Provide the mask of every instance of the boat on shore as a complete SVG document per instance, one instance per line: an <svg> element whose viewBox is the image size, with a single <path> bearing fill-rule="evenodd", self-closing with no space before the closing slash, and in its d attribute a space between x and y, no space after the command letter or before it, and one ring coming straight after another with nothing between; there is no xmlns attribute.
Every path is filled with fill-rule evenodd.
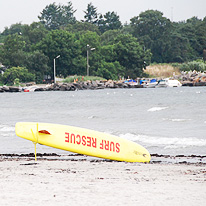
<svg viewBox="0 0 206 206"><path fill-rule="evenodd" d="M183 85L177 80L171 80L168 78L166 79L159 80L157 85L155 86L158 88L164 87L162 88L167 87L180 87Z"/></svg>
<svg viewBox="0 0 206 206"><path fill-rule="evenodd" d="M38 85L34 85L32 86L26 87L22 89L24 92L33 92L40 87L36 86Z"/></svg>
<svg viewBox="0 0 206 206"><path fill-rule="evenodd" d="M123 82L130 85L134 85L132 86L137 85L139 84L135 81L136 80L131 79L129 79Z"/></svg>
<svg viewBox="0 0 206 206"><path fill-rule="evenodd" d="M150 82L144 81L142 84L144 89L145 88L155 88L156 87L158 83L156 79L153 79L149 81Z"/></svg>

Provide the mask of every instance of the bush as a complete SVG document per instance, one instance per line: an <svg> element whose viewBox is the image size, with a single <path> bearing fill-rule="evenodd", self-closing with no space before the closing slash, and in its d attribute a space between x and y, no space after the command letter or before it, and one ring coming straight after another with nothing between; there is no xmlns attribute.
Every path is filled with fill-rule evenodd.
<svg viewBox="0 0 206 206"><path fill-rule="evenodd" d="M21 83L33 81L35 80L35 75L31 73L29 73L27 69L23 67L13 67L8 69L4 72L3 77L2 79L4 84L6 84L13 85L16 79L18 79L18 82L23 82Z"/></svg>
<svg viewBox="0 0 206 206"><path fill-rule="evenodd" d="M180 71L191 71L195 70L199 72L203 72L206 71L206 63L205 63L202 61L194 61L190 62L181 64L176 64L174 65L180 69Z"/></svg>
<svg viewBox="0 0 206 206"><path fill-rule="evenodd" d="M123 65L122 67L118 61L112 62L108 62L102 61L100 66L99 67L96 72L93 73L97 76L103 77L107 79L118 80L119 78L119 76L124 76L124 71L123 73L124 68Z"/></svg>
<svg viewBox="0 0 206 206"><path fill-rule="evenodd" d="M19 86L20 84L19 78L16 78L14 81L14 85Z"/></svg>

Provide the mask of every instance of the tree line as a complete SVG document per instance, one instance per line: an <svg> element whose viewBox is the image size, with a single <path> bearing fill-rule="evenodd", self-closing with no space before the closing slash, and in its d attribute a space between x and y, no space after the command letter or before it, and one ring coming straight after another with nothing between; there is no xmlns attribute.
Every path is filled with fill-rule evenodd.
<svg viewBox="0 0 206 206"><path fill-rule="evenodd" d="M0 35L0 62L7 68L7 72L1 79L5 83L14 81L15 76L21 80L24 76L24 81L30 79L38 82L42 82L43 76L48 75L53 76L53 61L60 54L60 58L56 59L56 75L64 77L71 75L87 75L87 53L89 53L89 69L91 75L98 76L108 79L117 79L121 76L135 78L144 76L143 69L152 62L161 63L167 63L176 62L181 63L198 59L202 59L206 48L206 17L202 20L195 17L182 22L172 22L164 16L162 12L155 10L148 10L132 18L128 24L122 24L119 15L113 11L103 14L99 14L96 7L92 3L88 4L85 12L84 19L78 22L75 16L75 11L70 1L65 5L53 3L45 7L38 17L40 20L29 25L17 23L5 28L5 29ZM25 75L18 75L19 69L21 74L27 73ZM90 49L95 47L95 50Z"/></svg>

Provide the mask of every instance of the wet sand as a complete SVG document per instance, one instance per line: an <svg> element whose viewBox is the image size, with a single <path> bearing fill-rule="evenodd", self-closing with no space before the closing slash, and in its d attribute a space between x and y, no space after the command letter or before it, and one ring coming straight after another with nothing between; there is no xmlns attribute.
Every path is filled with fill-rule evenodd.
<svg viewBox="0 0 206 206"><path fill-rule="evenodd" d="M4 206L17 205L23 206L44 205L54 206L63 205L138 205L157 206L161 205L182 206L205 205L206 197L206 169L205 164L171 163L167 163L155 161L148 164L107 161L96 159L86 159L80 156L70 158L66 157L59 159L55 157L39 157L37 163L30 157L6 157L0 156L0 205Z"/></svg>

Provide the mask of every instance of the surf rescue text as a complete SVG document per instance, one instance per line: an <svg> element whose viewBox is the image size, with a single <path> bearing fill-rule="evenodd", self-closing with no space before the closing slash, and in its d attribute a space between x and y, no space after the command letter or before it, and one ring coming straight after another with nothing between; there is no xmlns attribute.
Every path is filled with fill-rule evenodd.
<svg viewBox="0 0 206 206"><path fill-rule="evenodd" d="M87 136L71 133L65 132L65 142L73 144L81 145L94 148L98 148L104 150L110 151L118 153L120 152L120 143L102 139L98 144L97 139L97 138Z"/></svg>

